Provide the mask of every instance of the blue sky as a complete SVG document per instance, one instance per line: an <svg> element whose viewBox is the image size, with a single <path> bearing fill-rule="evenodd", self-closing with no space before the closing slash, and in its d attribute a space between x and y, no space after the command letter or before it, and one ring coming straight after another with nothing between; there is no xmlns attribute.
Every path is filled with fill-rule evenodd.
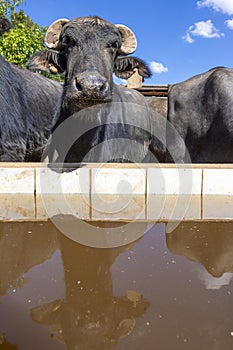
<svg viewBox="0 0 233 350"><path fill-rule="evenodd" d="M121 23L130 27L136 35L138 42L138 47L133 55L141 58L149 64L153 72L152 78L146 80L144 84L170 84L178 82L217 66L233 67L233 0L148 0L144 2L136 0L119 0L115 1L105 0L38 0L25 0L26 4L23 8L27 15L40 25L47 26L55 20L62 17L70 19L77 17L89 15L97 15L113 23Z"/></svg>

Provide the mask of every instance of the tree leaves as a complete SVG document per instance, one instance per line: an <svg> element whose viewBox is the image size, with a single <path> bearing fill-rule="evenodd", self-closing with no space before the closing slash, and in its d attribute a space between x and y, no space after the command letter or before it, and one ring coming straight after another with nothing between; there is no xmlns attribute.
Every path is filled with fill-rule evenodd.
<svg viewBox="0 0 233 350"><path fill-rule="evenodd" d="M20 66L24 67L29 57L37 51L44 49L43 42L44 40L45 28L41 27L33 22L24 12L25 11L20 10L19 12L12 13L11 17L13 28L9 31L3 34L0 38L0 54L4 56L7 60Z"/></svg>

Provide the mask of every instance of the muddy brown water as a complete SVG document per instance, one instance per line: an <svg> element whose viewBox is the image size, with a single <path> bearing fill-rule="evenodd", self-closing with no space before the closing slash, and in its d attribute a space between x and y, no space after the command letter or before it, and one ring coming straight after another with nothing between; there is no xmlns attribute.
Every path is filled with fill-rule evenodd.
<svg viewBox="0 0 233 350"><path fill-rule="evenodd" d="M133 243L118 248L104 249L87 247L71 240L59 232L53 224L49 222L5 223L0 224L0 349L11 350L100 350L111 349L180 350L184 349L193 350L233 350L233 223L219 222L181 223L173 233L165 234L165 224L150 225L145 235ZM144 229L145 224L135 223Z"/></svg>

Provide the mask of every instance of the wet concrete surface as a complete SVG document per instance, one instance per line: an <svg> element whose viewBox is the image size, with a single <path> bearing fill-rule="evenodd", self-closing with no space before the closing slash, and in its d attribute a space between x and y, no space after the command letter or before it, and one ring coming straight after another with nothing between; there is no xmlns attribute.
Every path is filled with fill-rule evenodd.
<svg viewBox="0 0 233 350"><path fill-rule="evenodd" d="M182 223L171 233L167 233L165 224L150 225L145 235L133 243L115 248L94 248L82 245L69 239L58 231L52 222L31 222L23 223L0 223L0 350L12 350L104 350L110 349L121 350L125 349L194 350L233 350L233 222L199 222ZM138 224L145 231L146 223L136 223L131 226L133 231Z"/></svg>

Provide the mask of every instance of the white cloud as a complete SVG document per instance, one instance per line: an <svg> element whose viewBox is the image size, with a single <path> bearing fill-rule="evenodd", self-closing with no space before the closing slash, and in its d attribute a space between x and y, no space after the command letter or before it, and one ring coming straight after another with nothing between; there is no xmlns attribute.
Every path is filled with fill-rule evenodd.
<svg viewBox="0 0 233 350"><path fill-rule="evenodd" d="M233 19L228 19L230 20L227 20L224 22L228 28L233 30Z"/></svg>
<svg viewBox="0 0 233 350"><path fill-rule="evenodd" d="M233 1L231 0L200 0L202 1L197 1L197 6L200 7L207 7L212 8L217 11L231 15L233 14Z"/></svg>
<svg viewBox="0 0 233 350"><path fill-rule="evenodd" d="M152 71L152 72L157 74L160 73L164 73L168 72L168 67L166 67L161 63L155 61L151 61L153 62L150 62L150 67Z"/></svg>
<svg viewBox="0 0 233 350"><path fill-rule="evenodd" d="M194 40L191 36L190 32L189 32L192 27L193 26L189 27L188 31L187 31L185 36L182 37L182 40L183 38L186 42L190 43L193 43L194 41Z"/></svg>
<svg viewBox="0 0 233 350"><path fill-rule="evenodd" d="M204 285L207 290L218 290L222 288L223 286L230 285L231 282L233 278L233 273L228 272L219 277L215 277L211 275L203 268L202 269L198 271L198 275L199 279L203 282Z"/></svg>
<svg viewBox="0 0 233 350"><path fill-rule="evenodd" d="M206 20L208 21L203 21L197 22L189 27L187 31L185 36L182 37L185 41L189 43L193 43L194 41L193 36L199 36L199 37L211 39L212 38L219 38L223 36L224 36L224 34L219 32L219 31L213 24L211 20Z"/></svg>

